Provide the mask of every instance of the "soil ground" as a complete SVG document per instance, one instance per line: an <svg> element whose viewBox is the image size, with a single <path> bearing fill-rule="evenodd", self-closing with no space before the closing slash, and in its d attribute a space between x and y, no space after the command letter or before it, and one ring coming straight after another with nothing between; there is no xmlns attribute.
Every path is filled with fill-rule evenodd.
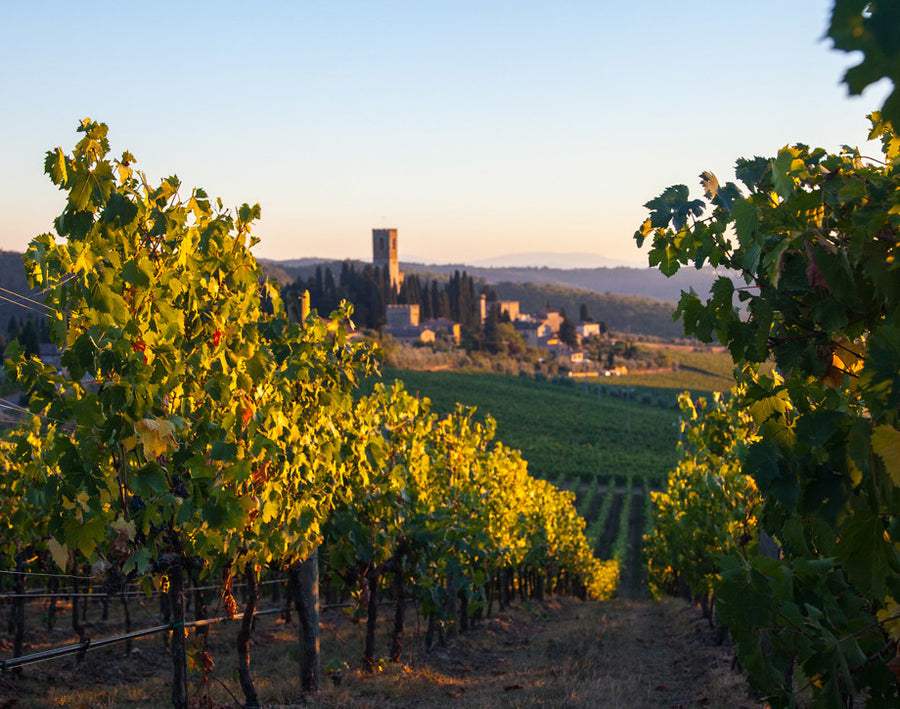
<svg viewBox="0 0 900 709"><path fill-rule="evenodd" d="M298 691L296 649L297 623L286 624L275 615L259 618L251 654L252 669L261 699L267 707L647 707L759 707L750 697L741 675L733 671L730 648L713 644L713 632L697 608L677 598L660 601L621 599L601 603L555 597L543 603L527 602L495 614L474 629L426 653L416 632L425 629L411 616L407 644L401 663L385 663L372 675L358 670L363 625L353 625L342 611L327 611L322 618L323 661L328 663L338 656L349 663L336 687L326 672L322 690L304 702ZM121 649L105 648L90 652L80 664L72 657L27 667L20 677L6 672L0 679L0 707L171 707L169 685L171 662L159 636L136 642L132 654L125 657ZM211 628L209 650L217 665L193 705L210 708L240 706L233 648L237 627L233 624ZM29 632L34 643L71 641L64 631ZM0 657L11 655L8 638L0 646ZM97 626L97 637L116 630ZM196 690L201 674L193 672L193 685ZM386 635L378 642L382 652L387 646Z"/></svg>

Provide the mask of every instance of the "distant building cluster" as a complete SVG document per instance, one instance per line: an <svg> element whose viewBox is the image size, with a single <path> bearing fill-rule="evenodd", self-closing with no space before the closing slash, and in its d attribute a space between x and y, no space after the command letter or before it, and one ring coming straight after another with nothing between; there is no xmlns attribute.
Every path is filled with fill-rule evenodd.
<svg viewBox="0 0 900 709"><path fill-rule="evenodd" d="M461 343L461 324L445 318L430 319L421 323L419 321L420 306L418 304L410 305L401 304L399 305L387 305L386 310L386 323L383 331L398 341L412 343L418 342L427 343L432 343L439 339L443 339L457 346Z"/></svg>
<svg viewBox="0 0 900 709"><path fill-rule="evenodd" d="M484 293L480 297L480 319L482 326L486 322L491 308L497 309L498 315L508 319L527 346L546 350L557 358L576 363L584 361L584 354L579 348L584 339L602 335L600 322L580 322L575 325L575 348L560 339L560 330L566 318L558 311L542 310L531 314L521 313L519 301L489 301ZM431 343L442 341L458 346L461 338L461 324L446 318L431 319L420 322L420 306L416 304L391 304L386 306L386 316L383 331L397 341L408 343ZM399 270L397 229L373 229L373 265L389 272L392 285L401 283L401 275Z"/></svg>

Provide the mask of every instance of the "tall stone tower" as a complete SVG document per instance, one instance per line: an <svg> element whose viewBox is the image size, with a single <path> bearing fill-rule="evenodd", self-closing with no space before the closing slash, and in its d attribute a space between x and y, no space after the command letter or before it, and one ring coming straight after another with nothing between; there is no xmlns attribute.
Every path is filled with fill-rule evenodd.
<svg viewBox="0 0 900 709"><path fill-rule="evenodd" d="M373 229L373 265L389 272L391 287L399 289L400 285L400 276L397 243L397 229Z"/></svg>

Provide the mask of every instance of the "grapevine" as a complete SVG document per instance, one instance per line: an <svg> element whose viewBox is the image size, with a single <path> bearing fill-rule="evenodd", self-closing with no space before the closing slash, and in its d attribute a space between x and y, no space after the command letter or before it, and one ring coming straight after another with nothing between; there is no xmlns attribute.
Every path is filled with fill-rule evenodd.
<svg viewBox="0 0 900 709"><path fill-rule="evenodd" d="M743 549L755 537L759 497L753 480L741 472L741 458L749 444L758 438L750 415L739 408L740 392L736 390L729 398L715 392L710 400L702 398L695 401L686 393L679 400L682 413L680 455L678 465L669 475L665 491L648 494L654 509L654 529L645 536L645 554L648 560L648 585L652 595L659 597L665 593L676 593L703 598L711 597L723 557Z"/></svg>
<svg viewBox="0 0 900 709"><path fill-rule="evenodd" d="M587 535L595 548L599 541L606 527L616 496L616 478L611 476L608 480L607 490L602 500L598 514L588 530Z"/></svg>
<svg viewBox="0 0 900 709"><path fill-rule="evenodd" d="M867 159L850 146L835 154L799 144L781 149L775 157L737 160L735 182L720 183L711 173L702 173L703 198L691 199L687 186L672 186L646 205L651 214L635 235L639 244L651 239L650 263L669 275L686 264L720 266L738 275L738 286L724 275L715 282L705 303L695 293L683 293L678 309L687 334L727 344L738 367L739 406L749 413L758 436L739 456L742 473L752 477L762 497L761 527L780 546L780 559L759 554L756 544L724 558L716 595L752 684L775 704L789 706L798 692L809 692L816 703L834 705L865 695L872 702L897 702L898 684L889 667L898 637L886 621L893 616L900 593L900 528L894 523L900 486L900 384L896 364L900 357L900 306L896 272L900 227L900 142L887 122L874 113L870 137L882 142L882 160ZM759 365L771 356L780 375L760 375Z"/></svg>

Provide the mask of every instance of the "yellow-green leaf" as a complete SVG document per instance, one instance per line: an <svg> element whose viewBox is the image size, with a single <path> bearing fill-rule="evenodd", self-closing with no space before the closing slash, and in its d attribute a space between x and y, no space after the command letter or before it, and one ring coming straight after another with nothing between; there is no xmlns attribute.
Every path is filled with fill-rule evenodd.
<svg viewBox="0 0 900 709"><path fill-rule="evenodd" d="M134 540L136 532L136 527L133 520L127 521L121 516L110 526L118 533L124 535L130 541Z"/></svg>
<svg viewBox="0 0 900 709"><path fill-rule="evenodd" d="M58 147L52 151L48 151L45 161L45 173L49 175L53 183L61 187L64 187L68 176L65 156L61 148Z"/></svg>
<svg viewBox="0 0 900 709"><path fill-rule="evenodd" d="M55 538L51 537L48 541L47 546L52 558L59 568L64 571L66 570L68 564L69 554L69 550L67 544L60 544Z"/></svg>
<svg viewBox="0 0 900 709"><path fill-rule="evenodd" d="M173 423L167 420L159 418L150 419L145 418L135 423L135 430L141 441L146 459L153 460L164 454L171 449L177 448L177 442L174 436L175 428Z"/></svg>

